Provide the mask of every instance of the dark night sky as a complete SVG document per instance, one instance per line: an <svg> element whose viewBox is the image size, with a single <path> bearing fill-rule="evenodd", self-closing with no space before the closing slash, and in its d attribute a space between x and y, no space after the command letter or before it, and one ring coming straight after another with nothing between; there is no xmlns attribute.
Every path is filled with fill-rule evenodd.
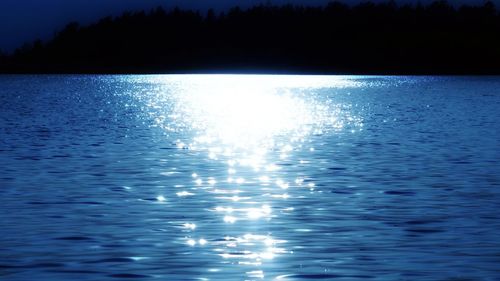
<svg viewBox="0 0 500 281"><path fill-rule="evenodd" d="M70 21L78 21L85 24L104 16L114 14L118 14L126 10L149 9L161 5L166 8L175 6L205 10L210 7L221 9L233 6L248 6L268 1L258 0L143 0L0 0L0 50L10 51L19 46L24 42L31 41L36 38L49 39L53 33ZM286 3L315 5L319 5L330 2L329 0L272 0L271 3L280 4ZM449 3L458 4L482 4L485 0L450 0ZM356 3L360 0L344 0L345 3ZM401 1L395 0L399 3L410 2L417 0L405 0ZM500 0L494 0L495 4L499 6ZM422 0L421 3L426 3L432 0ZM376 3L384 0L371 0Z"/></svg>

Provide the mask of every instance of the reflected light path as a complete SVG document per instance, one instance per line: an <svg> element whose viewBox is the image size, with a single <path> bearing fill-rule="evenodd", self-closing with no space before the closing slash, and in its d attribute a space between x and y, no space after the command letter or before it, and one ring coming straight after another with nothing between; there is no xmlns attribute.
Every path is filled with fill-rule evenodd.
<svg viewBox="0 0 500 281"><path fill-rule="evenodd" d="M0 190L2 198L0 216L0 280L75 280L189 280L194 281L273 280L499 280L500 184L500 79L495 77L373 76L359 77L236 75L108 75L18 76L1 76L0 107Z"/></svg>
<svg viewBox="0 0 500 281"><path fill-rule="evenodd" d="M314 182L301 176L294 177L287 172L285 163L290 160L290 155L296 152L313 153L315 148L308 145L308 137L343 129L346 124L361 130L362 122L353 116L339 104L327 104L318 102L314 93L322 88L356 87L355 82L341 77L297 76L199 75L186 80L184 76L159 77L166 85L176 85L176 92L164 96L159 93L148 97L147 104L158 126L168 132L190 132L191 139L178 139L175 145L180 150L200 152L207 158L202 160L218 164L217 169L191 171L192 182L175 190L178 197L194 197L203 194L212 198L206 209L214 224L198 223L195 217L181 224L185 236L181 237L182 243L199 251L211 251L221 259L220 263L237 267L245 267L247 278L256 279L268 278L265 269L267 264L277 262L280 256L294 253L279 236L279 232L273 231L274 224L279 222L281 216L293 214L294 206L287 203L292 189L304 189L304 193L314 191ZM219 228L217 236L209 237L197 233L206 233L202 228ZM174 107L167 113L162 113L162 107ZM163 202L168 200L160 194L156 200ZM210 268L208 272L219 272L223 268ZM308 159L301 159L299 164L307 164Z"/></svg>

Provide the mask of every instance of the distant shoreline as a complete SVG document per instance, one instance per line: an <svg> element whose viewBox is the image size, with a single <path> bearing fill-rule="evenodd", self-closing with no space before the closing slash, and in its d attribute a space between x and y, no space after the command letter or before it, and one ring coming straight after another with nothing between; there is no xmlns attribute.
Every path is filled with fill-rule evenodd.
<svg viewBox="0 0 500 281"><path fill-rule="evenodd" d="M365 3L354 6L333 2L324 7L316 7L259 5L248 9L232 8L226 12L216 13L211 9L205 14L195 11L175 9L168 11L158 8L148 12L129 12L117 17L107 17L92 25L82 26L72 22L47 42L37 41L27 44L10 55L0 55L0 73L23 74L179 74L214 73L364 75L489 75L500 74L500 13L490 1L481 6L467 6L455 7L441 0L428 5L397 5L393 2L377 4Z"/></svg>
<svg viewBox="0 0 500 281"><path fill-rule="evenodd" d="M187 75L248 75L277 76L364 76L375 77L379 76L396 77L400 76L419 77L431 76L440 77L500 77L500 73L347 73L325 72L292 72L278 71L274 72L268 71L263 71L259 72L251 71L246 72L240 71L229 71L219 72L199 71L197 72L0 72L0 76L62 76L91 76L96 75L100 76L131 75L180 75L178 76Z"/></svg>

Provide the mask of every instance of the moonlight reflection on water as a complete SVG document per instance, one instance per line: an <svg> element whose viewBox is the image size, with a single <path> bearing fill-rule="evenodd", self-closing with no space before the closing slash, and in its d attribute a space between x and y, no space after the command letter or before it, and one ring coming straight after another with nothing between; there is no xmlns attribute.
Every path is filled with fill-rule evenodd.
<svg viewBox="0 0 500 281"><path fill-rule="evenodd" d="M201 237L197 231L204 232L198 225L195 217L183 224L188 233L183 239L188 247L198 247L198 251L213 250L228 263L248 267L248 278L263 278L266 272L260 267L277 256L294 253L286 246L287 241L267 229L269 225L279 221L281 214L294 212L294 205L287 202L289 188L303 188L305 193L314 191L314 182L310 178L306 183L303 176L295 176L293 182L281 164L288 161L295 150L315 152L307 139L312 135L319 135L342 129L347 121L351 128L362 129L361 119L351 115L339 104L319 100L310 93L312 89L354 87L361 83L341 78L279 76L199 75L184 81L183 76L165 79L164 84L177 85L174 95L155 95L146 100L158 125L168 131L190 131L193 139L177 140L176 145L179 149L203 151L210 160L225 163L228 171L224 174L212 174L208 171L192 171L194 187L177 192L177 196L195 196L200 193L209 194L212 206L206 210L216 219L233 229L232 235L226 235L223 230L218 237ZM173 112L162 112L166 103L174 103ZM306 163L311 160L304 158L296 161Z"/></svg>
<svg viewBox="0 0 500 281"><path fill-rule="evenodd" d="M221 75L7 76L0 77L0 203L0 279L12 281L41 280L121 280L128 277L143 280L314 280L318 279L369 280L493 280L498 277L500 177L500 121L500 80L495 77L405 77Z"/></svg>

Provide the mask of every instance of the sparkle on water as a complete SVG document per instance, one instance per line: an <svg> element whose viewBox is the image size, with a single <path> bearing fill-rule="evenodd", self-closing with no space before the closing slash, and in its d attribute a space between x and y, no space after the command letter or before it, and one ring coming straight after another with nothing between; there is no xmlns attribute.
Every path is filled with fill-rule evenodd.
<svg viewBox="0 0 500 281"><path fill-rule="evenodd" d="M130 76L0 76L0 198L0 278L11 281L40 280L119 280L133 278L140 280L361 280L454 280L458 279L493 280L497 275L499 242L495 235L500 231L499 202L499 133L500 79L488 77L382 77L238 75L176 75Z"/></svg>
<svg viewBox="0 0 500 281"><path fill-rule="evenodd" d="M320 102L310 93L310 89L354 87L359 86L359 82L341 77L328 77L316 76L304 77L286 76L198 75L186 80L183 76L161 78L163 83L176 86L175 93L159 93L136 96L139 100L147 101L149 113L156 121L156 125L168 132L190 131L194 138L176 141L176 146L180 149L204 152L209 160L227 164L227 174L218 177L202 170L192 171L193 182L198 188L191 189L212 194L214 201L221 204L210 210L225 223L237 229L257 228L262 229L281 213L293 211L293 206L283 207L286 203L280 203L281 210L273 210L273 202L287 200L290 195L282 192L292 185L297 188L312 187L313 183L304 184L304 179L298 178L292 183L280 178L280 163L296 150L313 152L313 148L308 146L308 135L343 129L344 123L348 122L351 128L362 129L362 119L349 115L348 110L342 113L339 105ZM248 278L265 278L265 271L260 268L263 264L272 260L278 255L292 254L292 250L286 247L286 241L269 233L242 233L236 237L211 237L196 241L196 223L187 223L183 226L192 231L184 238L187 246L192 247L210 245L220 257L237 266L248 266ZM196 194L183 189L176 196L192 196ZM162 111L167 103L174 103L173 110ZM200 251L207 251L204 246Z"/></svg>
<svg viewBox="0 0 500 281"><path fill-rule="evenodd" d="M322 133L329 130L341 130L345 121L349 120L351 127L362 128L362 121L353 116L339 116L340 109L335 105L317 101L313 96L305 94L299 90L317 89L324 87L336 87L357 86L354 81L338 77L322 77L266 76L253 76L227 75L223 76L199 75L186 80L182 76L165 78L164 83L177 86L173 101L170 93L164 95L157 93L148 97L140 96L139 100L146 100L150 109L149 113L156 121L156 125L167 131L175 132L185 130L193 131L194 139L177 141L177 148L199 151L203 151L210 160L227 164L227 174L220 178L203 171L191 171L195 186L204 186L204 192L212 193L214 199L224 203L210 211L220 216L225 223L237 226L242 221L253 224L269 224L273 217L279 216L273 211L272 203L278 200L287 200L289 196L281 191L288 189L291 183L279 178L279 169L278 162L285 159L295 150L312 149L305 146L309 135ZM210 245L219 256L238 266L248 266L248 278L265 278L265 272L258 267L279 255L290 254L291 250L286 248L286 241L272 237L271 233L242 233L236 237L211 237L208 241L202 238L198 241L194 240L196 224L187 222L184 227L194 232L184 238L187 245L191 247ZM174 103L174 112L163 112L166 103ZM186 191L179 191L176 196L190 196L196 194ZM303 180L298 179L294 182L296 187L303 187ZM290 208L279 212L294 210Z"/></svg>

